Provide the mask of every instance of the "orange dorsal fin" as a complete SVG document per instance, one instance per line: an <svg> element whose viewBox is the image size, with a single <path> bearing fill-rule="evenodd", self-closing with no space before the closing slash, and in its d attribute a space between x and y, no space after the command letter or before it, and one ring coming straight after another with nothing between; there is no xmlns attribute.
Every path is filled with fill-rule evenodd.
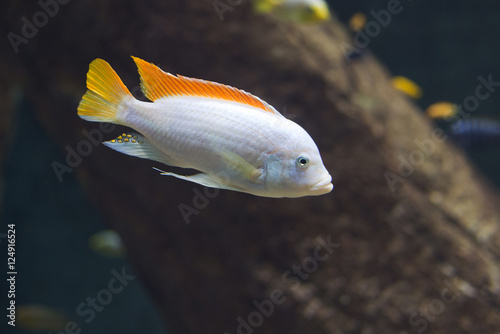
<svg viewBox="0 0 500 334"><path fill-rule="evenodd" d="M212 98L241 103L250 106L281 116L278 111L261 99L247 92L225 85L214 82L185 77L180 75L176 76L163 71L158 67L153 64L132 56L138 68L141 79L141 88L145 96L152 101L162 98L172 96L194 96Z"/></svg>

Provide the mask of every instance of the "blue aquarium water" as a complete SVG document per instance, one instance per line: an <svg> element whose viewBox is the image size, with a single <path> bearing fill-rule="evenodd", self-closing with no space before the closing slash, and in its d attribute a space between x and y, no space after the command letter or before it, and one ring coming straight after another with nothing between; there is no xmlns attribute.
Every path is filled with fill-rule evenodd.
<svg viewBox="0 0 500 334"><path fill-rule="evenodd" d="M157 314L132 268L126 260L110 258L93 252L88 245L90 235L108 227L86 197L73 174L65 174L63 182L59 182L51 166L52 161L64 161L64 157L38 123L28 102L20 99L15 112L13 141L4 166L5 180L5 196L0 221L15 224L16 238L16 262L15 299L17 307L23 304L43 304L59 310L76 325L68 327L76 332L81 329L83 333L166 333ZM17 327L15 331L6 325L6 321L1 321L0 333L30 333ZM6 238L0 238L0 246L4 249Z"/></svg>

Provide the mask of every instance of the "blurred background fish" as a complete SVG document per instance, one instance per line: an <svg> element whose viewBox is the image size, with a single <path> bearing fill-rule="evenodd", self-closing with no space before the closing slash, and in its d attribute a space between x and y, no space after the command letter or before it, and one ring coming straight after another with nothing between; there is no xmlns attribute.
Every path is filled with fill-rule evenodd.
<svg viewBox="0 0 500 334"><path fill-rule="evenodd" d="M28 304L24 305L17 306L16 325L26 330L39 332L58 331L64 330L66 325L71 319L62 312L48 306L40 304Z"/></svg>
<svg viewBox="0 0 500 334"><path fill-rule="evenodd" d="M479 148L492 145L497 145L500 141L500 121L486 118L471 118L469 119L459 120L452 125L451 129L453 136L457 143L467 148Z"/></svg>
<svg viewBox="0 0 500 334"><path fill-rule="evenodd" d="M316 23L329 20L330 18L330 12L327 3L323 0L254 0L254 8L257 13L270 13L285 21L291 21L303 23Z"/></svg>
<svg viewBox="0 0 500 334"><path fill-rule="evenodd" d="M396 76L392 78L392 86L396 89L408 96L414 99L418 99L422 97L422 91L419 85L418 85L413 81L403 76Z"/></svg>
<svg viewBox="0 0 500 334"><path fill-rule="evenodd" d="M426 108L425 113L426 111L427 116L433 119L447 119L453 117L457 112L457 105L453 103L442 101L444 102L439 102L431 104L430 106Z"/></svg>
<svg viewBox="0 0 500 334"><path fill-rule="evenodd" d="M126 252L121 238L117 232L113 230L103 230L92 235L88 240L89 246L92 250L99 254L110 257L115 257L119 258L124 256Z"/></svg>
<svg viewBox="0 0 500 334"><path fill-rule="evenodd" d="M360 12L356 12L349 20L349 26L352 30L357 32L362 30L365 26L367 21L366 15Z"/></svg>

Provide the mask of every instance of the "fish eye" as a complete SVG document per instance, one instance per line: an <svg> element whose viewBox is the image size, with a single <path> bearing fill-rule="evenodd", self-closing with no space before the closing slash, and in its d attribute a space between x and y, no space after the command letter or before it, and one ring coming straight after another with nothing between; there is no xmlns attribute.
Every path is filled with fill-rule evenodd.
<svg viewBox="0 0 500 334"><path fill-rule="evenodd" d="M310 161L308 157L303 155L302 155L297 158L296 163L298 167L304 168L308 166Z"/></svg>

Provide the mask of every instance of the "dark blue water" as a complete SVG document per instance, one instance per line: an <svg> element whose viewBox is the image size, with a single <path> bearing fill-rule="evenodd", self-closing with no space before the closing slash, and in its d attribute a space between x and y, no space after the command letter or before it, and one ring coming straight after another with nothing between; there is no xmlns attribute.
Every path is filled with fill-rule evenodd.
<svg viewBox="0 0 500 334"><path fill-rule="evenodd" d="M394 75L401 75L411 79L421 86L424 95L416 103L423 109L436 102L445 101L461 104L470 96L475 94L476 87L480 84L478 77L488 78L490 74L495 82L500 82L500 44L495 42L500 39L500 2L490 0L480 2L463 0L447 1L400 0L397 9L402 8L401 12L390 16L390 21L385 27L381 26L380 32L370 39L368 47ZM500 147L496 145L476 145L463 148L471 161L496 187L500 187ZM367 21L377 21L371 11L379 15L381 11L387 10L390 3L394 4L394 0L357 1L343 0L328 1L342 22L346 23L355 12L363 12L367 17ZM470 117L486 117L500 120L500 86L470 112ZM449 124L440 123L444 130L450 133ZM401 124L402 128L411 124Z"/></svg>
<svg viewBox="0 0 500 334"><path fill-rule="evenodd" d="M85 196L73 174L65 174L63 182L59 182L51 166L52 161L64 161L64 157L38 123L28 102L20 100L15 112L13 141L4 166L5 180L5 197L0 220L4 223L15 224L16 234L16 295L15 300L17 305L36 303L46 304L62 311L75 321L82 333L165 333L156 312L150 303L138 279L129 279L135 273L126 260L108 258L95 253L88 248L88 239L92 234L108 227ZM25 333L18 328L14 330L2 319L0 327L0 333ZM6 251L6 239L0 239L2 252ZM2 301L6 300L3 295L7 290L2 279ZM122 278L125 284L116 279L116 271ZM109 284L113 278L112 290L111 295ZM123 269L127 277L122 277ZM96 305L91 304L94 297Z"/></svg>

